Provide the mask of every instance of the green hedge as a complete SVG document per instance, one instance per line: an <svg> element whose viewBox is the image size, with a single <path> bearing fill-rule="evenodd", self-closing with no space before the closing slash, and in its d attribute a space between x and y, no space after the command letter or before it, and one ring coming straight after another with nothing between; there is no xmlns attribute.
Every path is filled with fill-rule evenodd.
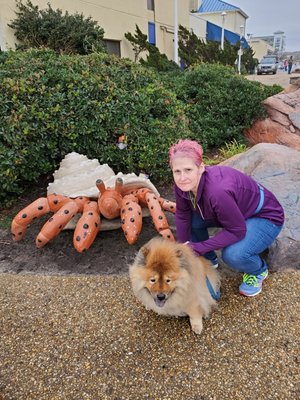
<svg viewBox="0 0 300 400"><path fill-rule="evenodd" d="M0 203L22 192L25 183L35 181L43 174L52 173L67 152L76 151L86 155L90 158L97 158L100 163L107 163L117 172L145 172L154 175L157 180L166 181L170 174L166 166L168 149L171 143L182 137L190 136L183 103L176 99L176 95L162 85L157 74L133 63L131 61L98 54L86 56L59 56L51 51L12 52L3 57L0 67L0 170L2 185L0 196ZM129 146L124 150L119 150L116 145L118 137L126 133Z"/></svg>
<svg viewBox="0 0 300 400"><path fill-rule="evenodd" d="M163 75L127 60L103 54L94 54L86 56L61 56L49 50L32 50L25 52L0 53L0 175L1 181L0 202L2 206L19 195L27 184L35 181L43 174L53 173L64 156L69 152L76 151L90 158L97 158L101 164L107 163L117 172L146 172L155 184L162 183L170 179L170 172L167 166L167 157L169 146L180 138L193 138L202 142L205 148L222 145L229 140L241 138L242 130L263 114L261 100L279 91L278 87L270 88L235 75L233 71L223 66L204 64L181 73ZM128 147L121 151L116 145L119 136L126 134Z"/></svg>
<svg viewBox="0 0 300 400"><path fill-rule="evenodd" d="M202 142L204 148L219 146L234 139L242 141L244 139L242 133L245 128L250 127L253 122L258 118L265 116L265 111L261 104L262 100L279 92L282 88L279 86L266 86L256 82L252 82L236 74L232 68L216 64L202 64L193 67L186 71L182 76L177 78L175 87L173 83L172 89L176 91L178 98L187 104L187 116L190 122L190 128L195 138Z"/></svg>

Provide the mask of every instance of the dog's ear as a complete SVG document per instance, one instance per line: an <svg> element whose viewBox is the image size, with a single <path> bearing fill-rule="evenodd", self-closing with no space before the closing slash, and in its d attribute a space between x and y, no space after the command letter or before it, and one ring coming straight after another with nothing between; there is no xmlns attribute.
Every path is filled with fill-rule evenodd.
<svg viewBox="0 0 300 400"><path fill-rule="evenodd" d="M176 255L179 259L180 258L183 256L183 253L181 249L176 249Z"/></svg>
<svg viewBox="0 0 300 400"><path fill-rule="evenodd" d="M180 265L182 268L187 269L189 268L189 260L185 253L182 249L178 248L180 249L176 249L175 253L178 259L179 259Z"/></svg>
<svg viewBox="0 0 300 400"><path fill-rule="evenodd" d="M135 259L135 265L140 266L144 266L145 262L146 259L148 254L149 254L150 250L147 246L148 245L144 245L138 252Z"/></svg>
<svg viewBox="0 0 300 400"><path fill-rule="evenodd" d="M149 247L146 245L144 245L141 249L141 251L145 258L146 258L150 251Z"/></svg>

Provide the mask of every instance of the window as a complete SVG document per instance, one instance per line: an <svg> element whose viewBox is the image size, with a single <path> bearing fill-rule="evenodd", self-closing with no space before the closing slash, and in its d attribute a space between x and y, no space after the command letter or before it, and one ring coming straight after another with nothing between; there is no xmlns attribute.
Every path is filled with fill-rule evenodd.
<svg viewBox="0 0 300 400"><path fill-rule="evenodd" d="M154 0L147 0L147 9L153 11L154 11Z"/></svg>
<svg viewBox="0 0 300 400"><path fill-rule="evenodd" d="M148 42L153 45L156 45L156 38L155 27L155 23L149 22L148 23Z"/></svg>
<svg viewBox="0 0 300 400"><path fill-rule="evenodd" d="M120 45L120 41L113 40L109 40L105 39L103 40L106 45L108 53L109 54L113 54L119 56L117 57L121 57Z"/></svg>

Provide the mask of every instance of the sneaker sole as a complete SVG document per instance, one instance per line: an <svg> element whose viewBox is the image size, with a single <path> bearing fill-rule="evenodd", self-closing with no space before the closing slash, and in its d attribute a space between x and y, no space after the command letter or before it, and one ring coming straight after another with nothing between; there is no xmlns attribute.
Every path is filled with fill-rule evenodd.
<svg viewBox="0 0 300 400"><path fill-rule="evenodd" d="M248 297L254 297L259 294L261 293L262 289L262 287L259 291L253 294L249 294L241 291L239 291L240 294L245 296Z"/></svg>
<svg viewBox="0 0 300 400"><path fill-rule="evenodd" d="M259 294L261 293L263 284L265 280L268 277L269 273L267 269L267 274L262 281L261 280L262 285L259 291L253 294L248 294L244 292L240 291L239 292L240 294L245 296L248 297L254 297Z"/></svg>

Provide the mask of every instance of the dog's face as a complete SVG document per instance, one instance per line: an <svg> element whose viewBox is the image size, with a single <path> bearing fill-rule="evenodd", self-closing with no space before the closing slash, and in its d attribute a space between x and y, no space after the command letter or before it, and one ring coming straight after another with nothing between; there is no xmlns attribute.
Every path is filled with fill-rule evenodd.
<svg viewBox="0 0 300 400"><path fill-rule="evenodd" d="M145 286L148 290L153 298L155 304L159 307L163 307L165 303L171 295L175 289L180 273L176 268L157 262L145 268L144 275L145 282Z"/></svg>
<svg viewBox="0 0 300 400"><path fill-rule="evenodd" d="M143 284L143 286L149 293L158 307L163 307L175 290L182 285L182 278L186 275L186 271L182 268L183 256L181 250L171 251L163 246L161 241L159 241L158 246L152 242L150 246L146 245L141 248L137 258L137 262L139 266L137 270Z"/></svg>

